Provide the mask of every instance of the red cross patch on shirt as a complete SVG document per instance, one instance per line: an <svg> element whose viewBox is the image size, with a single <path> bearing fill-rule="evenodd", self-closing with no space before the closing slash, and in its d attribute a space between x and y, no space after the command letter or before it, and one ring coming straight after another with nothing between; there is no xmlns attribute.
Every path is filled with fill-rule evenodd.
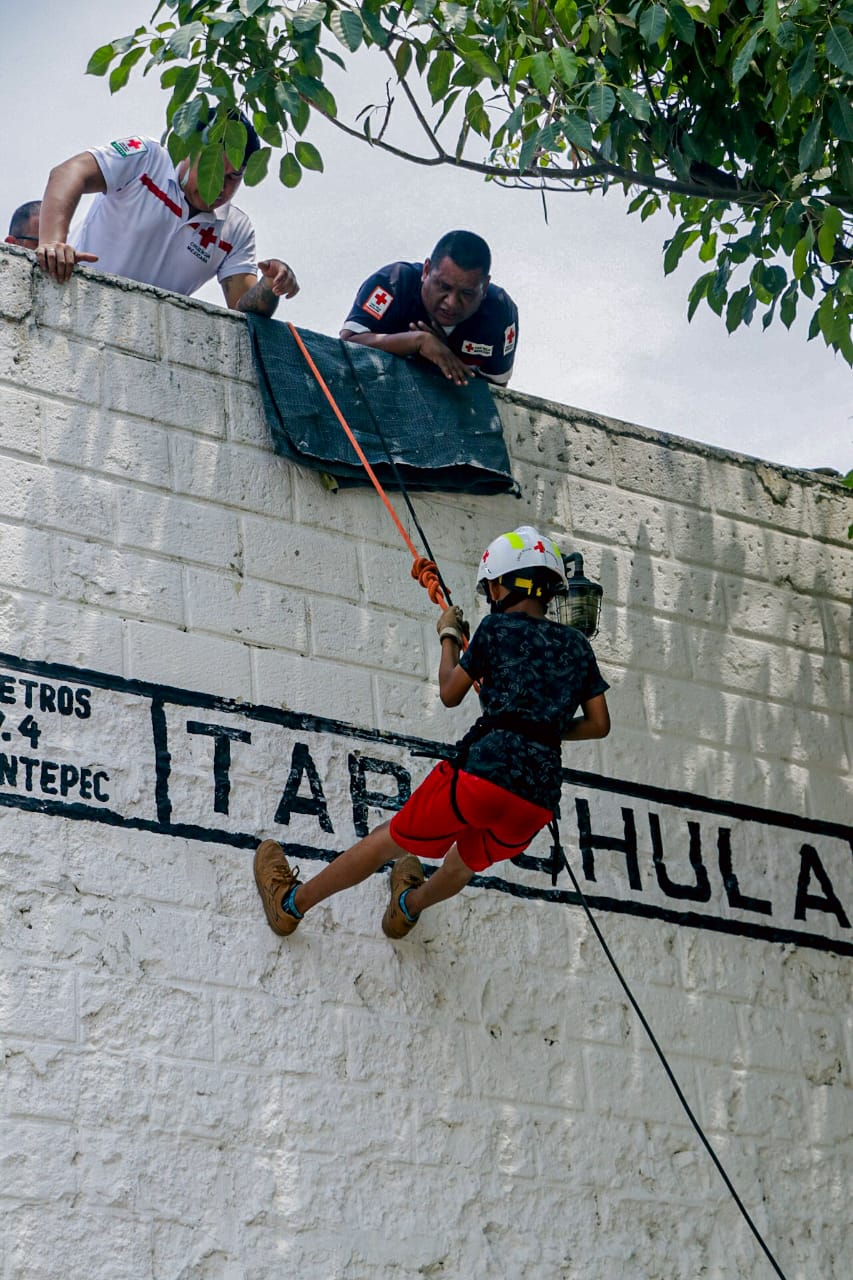
<svg viewBox="0 0 853 1280"><path fill-rule="evenodd" d="M377 318L381 318L390 305L393 300L393 296L387 289L377 286L366 301L362 305L362 309Z"/></svg>
<svg viewBox="0 0 853 1280"><path fill-rule="evenodd" d="M514 324L511 324L505 329L503 355L509 354L514 349L516 338L516 332Z"/></svg>
<svg viewBox="0 0 853 1280"><path fill-rule="evenodd" d="M490 357L493 353L493 345L466 340L461 345L462 353L466 355Z"/></svg>
<svg viewBox="0 0 853 1280"><path fill-rule="evenodd" d="M126 158L131 155L145 153L148 149L145 143L141 138L136 137L132 137L121 140L115 140L110 143L111 147L121 156Z"/></svg>

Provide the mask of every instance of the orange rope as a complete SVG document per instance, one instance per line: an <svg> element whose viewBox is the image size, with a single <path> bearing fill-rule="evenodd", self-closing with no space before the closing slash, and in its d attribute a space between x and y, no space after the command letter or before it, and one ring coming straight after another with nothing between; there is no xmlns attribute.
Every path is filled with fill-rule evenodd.
<svg viewBox="0 0 853 1280"><path fill-rule="evenodd" d="M420 555L396 513L353 432L346 420L295 326L287 321L290 331L316 380L366 471L371 481L413 557L411 576L427 590L430 600L442 609L447 609L447 603L441 588L436 563ZM463 648L467 646L463 636Z"/></svg>

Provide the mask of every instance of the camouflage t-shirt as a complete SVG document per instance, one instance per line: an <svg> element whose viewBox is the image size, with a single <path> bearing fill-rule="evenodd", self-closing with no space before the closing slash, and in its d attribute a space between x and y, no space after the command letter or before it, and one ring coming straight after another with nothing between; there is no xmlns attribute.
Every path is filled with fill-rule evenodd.
<svg viewBox="0 0 853 1280"><path fill-rule="evenodd" d="M460 660L460 665L472 679L481 683L480 700L484 715L512 713L554 727L561 733L566 730L580 705L610 688L601 675L591 645L579 630L522 613L488 615L480 624ZM507 729L495 729L471 746L464 769L542 807L554 810L559 803L562 779L561 752Z"/></svg>

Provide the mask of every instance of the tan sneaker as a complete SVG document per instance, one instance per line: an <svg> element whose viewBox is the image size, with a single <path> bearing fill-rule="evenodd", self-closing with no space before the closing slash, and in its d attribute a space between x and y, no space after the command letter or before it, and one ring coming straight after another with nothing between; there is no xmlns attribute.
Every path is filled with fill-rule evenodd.
<svg viewBox="0 0 853 1280"><path fill-rule="evenodd" d="M408 920L399 903L400 895L408 889L418 886L424 882L424 870L419 860L414 855L408 854L393 863L390 878L391 899L383 915L382 928L385 935L390 938L397 939L404 938L417 922L417 917L413 920Z"/></svg>
<svg viewBox="0 0 853 1280"><path fill-rule="evenodd" d="M270 927L278 935L287 936L296 929L302 917L297 917L282 909L282 899L299 883L298 872L291 869L280 845L272 840L265 840L257 848L254 859L254 873L257 886Z"/></svg>

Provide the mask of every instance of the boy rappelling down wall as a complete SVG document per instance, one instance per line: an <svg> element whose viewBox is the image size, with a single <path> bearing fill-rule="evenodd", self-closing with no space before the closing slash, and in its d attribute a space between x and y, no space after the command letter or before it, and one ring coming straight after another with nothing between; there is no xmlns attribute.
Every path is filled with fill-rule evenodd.
<svg viewBox="0 0 853 1280"><path fill-rule="evenodd" d="M309 909L339 891L357 885L392 859L391 898L381 925L387 936L401 939L415 926L421 911L460 892L475 873L522 853L558 809L562 777L560 742L605 737L611 728L605 695L607 688L588 640L580 631L549 620L545 611L550 600L567 589L562 556L554 543L527 525L494 539L481 558L477 589L490 599L491 615L480 624L464 654L462 648L469 629L458 606L446 608L436 624L442 648L438 674L441 700L448 708L458 705L477 682L483 714L457 746L452 760L439 763L399 812L303 884L275 840L261 842L254 857L255 878L270 927L279 935L291 934ZM427 882L419 858L444 860Z"/></svg>

